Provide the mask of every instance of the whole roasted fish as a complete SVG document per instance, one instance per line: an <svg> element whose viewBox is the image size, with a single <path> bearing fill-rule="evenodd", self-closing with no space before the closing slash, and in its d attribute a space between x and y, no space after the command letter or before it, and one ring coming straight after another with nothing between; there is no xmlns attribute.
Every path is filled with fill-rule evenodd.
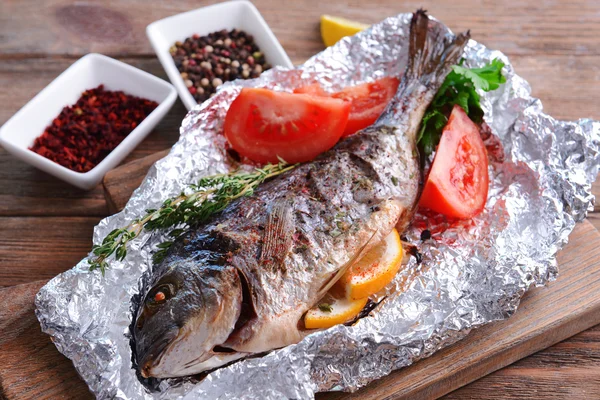
<svg viewBox="0 0 600 400"><path fill-rule="evenodd" d="M262 185L253 195L233 202L222 212L178 239L165 259L153 269L150 286L138 310L134 331L135 355L143 376L164 378L190 375L220 366L245 356L270 350L299 342L308 332L303 328L302 316L316 304L352 263L387 235L396 226L401 232L409 223L419 196L420 166L416 142L419 126L425 111L451 68L458 60L469 37L468 33L455 36L447 36L434 24L429 25L429 19L423 10L413 14L410 30L408 65L396 95L384 113L374 125L344 140L312 162L304 164Z"/></svg>

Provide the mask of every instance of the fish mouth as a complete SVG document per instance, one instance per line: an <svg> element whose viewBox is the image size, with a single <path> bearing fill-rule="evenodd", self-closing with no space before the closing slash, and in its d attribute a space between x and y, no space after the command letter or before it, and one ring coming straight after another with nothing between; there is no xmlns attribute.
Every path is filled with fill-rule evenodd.
<svg viewBox="0 0 600 400"><path fill-rule="evenodd" d="M248 356L251 353L237 352L228 352L224 353L211 351L208 357L202 360L202 356L193 361L188 362L183 368L176 372L176 375L181 376L186 376L200 373L206 371L212 370L223 366Z"/></svg>
<svg viewBox="0 0 600 400"><path fill-rule="evenodd" d="M179 329L177 333L165 335L166 337L150 346L148 349L139 359L139 365L142 367L140 372L143 378L147 378L152 377L152 369L156 367L159 364L162 357L166 352L167 348L177 342L179 335Z"/></svg>
<svg viewBox="0 0 600 400"><path fill-rule="evenodd" d="M176 350L176 346L182 341L186 340L188 331L184 329L178 329L168 332L162 340L152 345L139 359L140 373L143 378L172 378L192 375L209 370L215 369L248 356L250 353L236 351L220 345L214 346L212 350L203 353L182 365L172 366L170 371L166 374L164 368L161 368L161 364L164 360L165 355L172 351Z"/></svg>
<svg viewBox="0 0 600 400"><path fill-rule="evenodd" d="M248 356L252 353L237 352L237 351L230 352L212 351L205 353L181 366L175 370L167 374L161 372L156 370L160 363L162 356L169 346L165 346L160 356L153 360L148 360L142 365L141 372L142 377L147 378L171 378L188 376L215 369L221 367ZM176 340L170 343L173 345ZM214 346L217 348L220 346Z"/></svg>

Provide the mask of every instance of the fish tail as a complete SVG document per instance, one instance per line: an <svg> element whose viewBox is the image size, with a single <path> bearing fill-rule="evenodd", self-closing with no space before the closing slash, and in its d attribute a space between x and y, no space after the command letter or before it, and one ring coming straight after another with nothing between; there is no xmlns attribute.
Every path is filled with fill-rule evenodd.
<svg viewBox="0 0 600 400"><path fill-rule="evenodd" d="M413 14L410 25L409 50L408 63L404 78L404 82L419 81L435 94L453 65L457 64L465 46L471 36L469 31L455 36L447 33L440 24L429 24L429 18L425 10L420 9Z"/></svg>
<svg viewBox="0 0 600 400"><path fill-rule="evenodd" d="M408 60L406 69L396 94L374 125L401 126L409 126L402 134L412 141L416 141L418 127L425 112L453 65L457 64L470 35L468 31L455 36L447 31L440 23L431 23L425 10L420 9L412 15L410 26Z"/></svg>

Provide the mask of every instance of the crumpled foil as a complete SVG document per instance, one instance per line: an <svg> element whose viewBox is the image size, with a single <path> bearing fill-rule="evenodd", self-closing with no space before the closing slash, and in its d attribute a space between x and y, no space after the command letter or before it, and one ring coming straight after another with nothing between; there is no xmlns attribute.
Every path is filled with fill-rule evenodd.
<svg viewBox="0 0 600 400"><path fill-rule="evenodd" d="M162 380L152 391L139 381L133 368L129 326L132 318L132 297L138 293L140 280L151 266L151 255L164 235L145 233L130 245L128 257L122 262L112 261L104 278L99 272L89 272L86 260L50 281L36 296L36 313L44 332L50 335L60 352L69 357L96 397L131 399L194 398L312 398L317 391L338 390L353 391L397 369L405 367L466 336L472 328L513 315L523 294L534 285L543 285L557 276L556 252L565 244L576 222L582 220L593 205L591 185L599 170L600 123L589 120L561 122L543 113L540 101L530 96L530 86L514 72L506 56L471 40L464 54L468 66L480 66L497 57L505 62L506 85L481 97L486 121L494 135L486 140L490 157L490 194L484 213L470 221L450 222L435 214L418 214L405 237L418 246L424 258L421 265L412 260L387 290L388 296L372 313L352 326L341 325L310 335L299 343L257 358L250 358L212 372L202 380L184 379ZM319 53L295 70L274 69L254 80L225 84L215 97L192 110L183 121L180 138L167 157L157 162L122 212L105 219L95 228L94 243L99 243L108 232L127 223L201 177L230 170L220 133L225 113L242 86L263 86L287 91L315 79L332 90L382 77L400 75L406 66L409 13L390 18ZM425 227L433 233L432 239L421 242L418 237Z"/></svg>

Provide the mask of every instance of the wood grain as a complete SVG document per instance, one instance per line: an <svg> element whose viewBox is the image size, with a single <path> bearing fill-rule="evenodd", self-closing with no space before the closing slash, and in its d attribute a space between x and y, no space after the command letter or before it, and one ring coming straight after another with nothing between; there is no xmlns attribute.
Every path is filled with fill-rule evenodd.
<svg viewBox="0 0 600 400"><path fill-rule="evenodd" d="M169 150L167 149L123 165L107 173L103 180L103 185L105 197L108 209L110 213L115 213L123 209L135 189L141 184L149 169L154 163L168 154Z"/></svg>
<svg viewBox="0 0 600 400"><path fill-rule="evenodd" d="M0 24L4 38L0 43L0 53L2 58L19 58L35 56L60 55L78 56L92 50L109 55L131 55L144 56L153 54L144 32L147 25L155 20L217 2L213 0L196 1L186 0L175 2L154 2L150 8L145 0L128 0L116 2L66 2L62 0L23 0L19 1L4 1L0 3ZM502 2L488 0L447 2L440 0L432 0L426 3L430 13L446 23L455 31L471 29L473 36L490 47L501 49L511 54L535 55L599 55L600 49L597 45L597 28L600 21L598 2L582 0L534 2L530 1L514 2L508 7ZM421 1L394 2L387 0L372 0L367 3L354 0L327 2L316 0L290 1L254 0L255 4L284 47L293 59L305 59L322 49L322 44L314 39L318 33L318 21L321 14L339 15L368 23L375 23L388 16L403 12L411 12L424 5Z"/></svg>
<svg viewBox="0 0 600 400"><path fill-rule="evenodd" d="M561 278L545 287L532 290L523 299L517 313L508 320L502 321L474 330L466 339L425 359L375 382L354 394L329 393L319 395L318 399L397 399L401 398L426 399L439 397L482 376L575 334L600 322L600 234L589 222L582 222L572 233L570 242L559 255ZM5 334L0 337L0 354L6 355L0 367L0 383L8 400L19 399L24 393L26 398L78 398L85 395L85 385L76 375L68 360L59 354L48 338L41 333L33 315L33 298L42 283L35 283L18 286L0 291L0 328ZM600 377L589 368L600 366L600 357L585 358L586 351L599 351L600 330L583 337L575 338L571 344L560 344L527 361L522 371L512 369L491 376L497 380L511 373L519 380L532 375L532 370L543 376L559 368L575 365L569 356L586 360L584 365L577 365L578 369L588 368L588 374L581 374L567 385L553 391L554 398L559 395L573 395L584 390L589 394L600 394L600 387L594 386ZM530 393L515 389L509 397ZM450 399L465 398L458 393L451 394ZM489 398L482 393L475 392L478 399ZM539 372L539 365L543 365L543 372ZM565 353L574 348L575 352Z"/></svg>
<svg viewBox="0 0 600 400"><path fill-rule="evenodd" d="M595 197L594 211L592 212L596 213L600 211L600 179L599 181L598 177L592 186L592 192Z"/></svg>
<svg viewBox="0 0 600 400"><path fill-rule="evenodd" d="M36 293L46 281L38 281L28 284L0 290L0 352L2 359L0 366L0 398L11 399L84 399L93 398L84 382L80 379L70 360L60 354L48 336L41 332L39 323L35 317L33 300Z"/></svg>
<svg viewBox="0 0 600 400"><path fill-rule="evenodd" d="M514 363L508 368L504 368L451 393L443 397L442 400L516 399L542 399L551 400L574 399L600 399L600 376L597 372L600 367L599 355L600 325L595 327L547 349Z"/></svg>
<svg viewBox="0 0 600 400"><path fill-rule="evenodd" d="M0 217L0 287L10 286L29 282L33 280L48 279L74 266L90 251L92 243L91 239L94 226L99 222L100 217Z"/></svg>

